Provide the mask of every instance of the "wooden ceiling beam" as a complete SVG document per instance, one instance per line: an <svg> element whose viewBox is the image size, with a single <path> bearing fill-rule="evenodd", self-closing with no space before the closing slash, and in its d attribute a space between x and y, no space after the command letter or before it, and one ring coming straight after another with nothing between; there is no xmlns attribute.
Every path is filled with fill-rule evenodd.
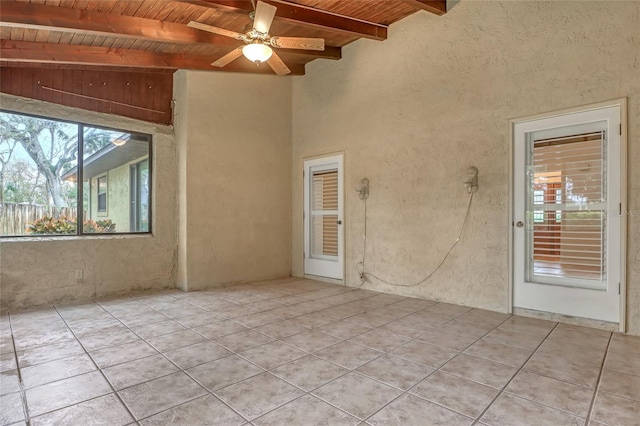
<svg viewBox="0 0 640 426"><path fill-rule="evenodd" d="M294 24L346 35L377 40L386 40L388 26L380 24L353 18L297 4L275 0L261 0L278 8L274 19ZM227 11L248 13L254 10L250 1L246 0L178 0L194 4L221 9Z"/></svg>
<svg viewBox="0 0 640 426"><path fill-rule="evenodd" d="M134 39L141 39L149 41L186 44L195 43L221 46L238 47L242 42L226 37L191 28L185 25L129 16L114 15L92 11L20 2L3 2L0 17L0 26L69 32ZM316 58L341 59L341 48L328 46L322 51L299 51L291 52Z"/></svg>
<svg viewBox="0 0 640 426"><path fill-rule="evenodd" d="M270 68L265 64L258 67L246 60L239 59L223 68L218 68L210 65L215 58L204 56L164 53L127 49L117 49L76 45L66 45L8 40L0 40L0 61L17 62L29 62L71 64L91 66L105 66L156 69L183 69L217 71L228 71L273 74ZM291 70L291 75L304 75L304 65L296 64L287 65Z"/></svg>
<svg viewBox="0 0 640 426"><path fill-rule="evenodd" d="M404 2L413 6L418 9L424 10L433 13L437 15L444 15L447 11L447 0L403 0Z"/></svg>

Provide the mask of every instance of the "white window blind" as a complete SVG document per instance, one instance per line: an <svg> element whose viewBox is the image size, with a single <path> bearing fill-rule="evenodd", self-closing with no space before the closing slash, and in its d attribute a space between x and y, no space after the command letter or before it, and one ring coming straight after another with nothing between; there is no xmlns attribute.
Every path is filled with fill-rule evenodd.
<svg viewBox="0 0 640 426"><path fill-rule="evenodd" d="M606 197L605 166L606 144L604 131L600 131L568 136L533 140L531 144L530 172L528 179L528 216L529 278L535 282L543 282L550 278L577 280L603 281L605 277L606 251L605 243L606 211Z"/></svg>
<svg viewBox="0 0 640 426"><path fill-rule="evenodd" d="M338 256L338 216L337 212L338 208L338 170L329 170L325 171L314 172L312 176L312 190L311 194L312 214L311 220L312 244L312 256Z"/></svg>

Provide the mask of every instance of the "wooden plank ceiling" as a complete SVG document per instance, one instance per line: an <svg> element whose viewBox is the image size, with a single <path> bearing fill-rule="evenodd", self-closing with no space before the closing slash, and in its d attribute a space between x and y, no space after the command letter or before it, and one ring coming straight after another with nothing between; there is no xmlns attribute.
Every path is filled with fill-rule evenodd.
<svg viewBox="0 0 640 426"><path fill-rule="evenodd" d="M155 77L125 78L130 86L134 80L147 87L160 84L158 73L170 82L171 73L178 69L187 69L271 74L273 70L264 63L258 66L243 57L222 68L213 67L210 63L242 45L241 41L187 27L191 20L242 33L251 28L249 14L254 8L250 0L1 0L0 6L0 91L42 99L37 88L25 88L26 83L19 77L29 73L30 84L41 84L47 74L43 67L70 76L72 71L104 76L102 83L115 84L113 76L106 78L109 73L124 73L128 75L153 73ZM276 49L294 75L302 75L308 62L319 59L338 60L342 57L341 47L361 38L383 40L387 38L389 25L421 9L440 15L446 13L446 0L262 0L277 7L276 16L270 31L270 35L324 38L326 47L324 51ZM78 95L105 100L105 93L75 86ZM164 117L142 118L150 121L169 122L170 114ZM160 111L159 104L168 102L164 99L144 108ZM82 80L92 80L91 87L100 85L99 79L82 76ZM52 80L50 89L68 92L63 86L55 87ZM136 93L144 92L142 87L136 89Z"/></svg>

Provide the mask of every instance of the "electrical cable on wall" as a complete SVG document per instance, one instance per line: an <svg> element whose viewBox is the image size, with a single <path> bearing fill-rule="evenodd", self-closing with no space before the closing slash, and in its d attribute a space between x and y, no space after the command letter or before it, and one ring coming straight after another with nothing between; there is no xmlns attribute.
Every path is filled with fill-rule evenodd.
<svg viewBox="0 0 640 426"><path fill-rule="evenodd" d="M363 245L363 260L355 264L361 279L361 284L357 287L361 287L367 282L367 278L371 277L381 282L392 286L403 287L414 287L422 284L432 277L442 266L448 258L461 239L467 224L471 208L473 197L478 188L478 179L477 181L478 170L474 167L470 167L467 172L467 177L464 182L469 192L469 200L465 214L458 236L436 268L425 277L416 283L410 284L400 284L391 282L380 277L372 273L366 271L365 267L366 263L367 233L367 200L369 193L368 186L369 182L366 178L366 195L363 195L364 187L361 183L361 189L356 189L360 194L360 198L364 203L364 222Z"/></svg>

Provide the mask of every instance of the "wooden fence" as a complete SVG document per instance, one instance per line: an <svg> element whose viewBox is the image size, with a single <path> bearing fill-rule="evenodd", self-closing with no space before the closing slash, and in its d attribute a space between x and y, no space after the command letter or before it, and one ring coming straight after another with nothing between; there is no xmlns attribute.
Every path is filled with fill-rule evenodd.
<svg viewBox="0 0 640 426"><path fill-rule="evenodd" d="M5 203L0 203L0 235L7 236L23 235L27 234L27 225L32 222L46 216L57 218L57 217L64 216L71 218L76 218L77 210L75 207L67 207L59 208L50 206L23 204Z"/></svg>

